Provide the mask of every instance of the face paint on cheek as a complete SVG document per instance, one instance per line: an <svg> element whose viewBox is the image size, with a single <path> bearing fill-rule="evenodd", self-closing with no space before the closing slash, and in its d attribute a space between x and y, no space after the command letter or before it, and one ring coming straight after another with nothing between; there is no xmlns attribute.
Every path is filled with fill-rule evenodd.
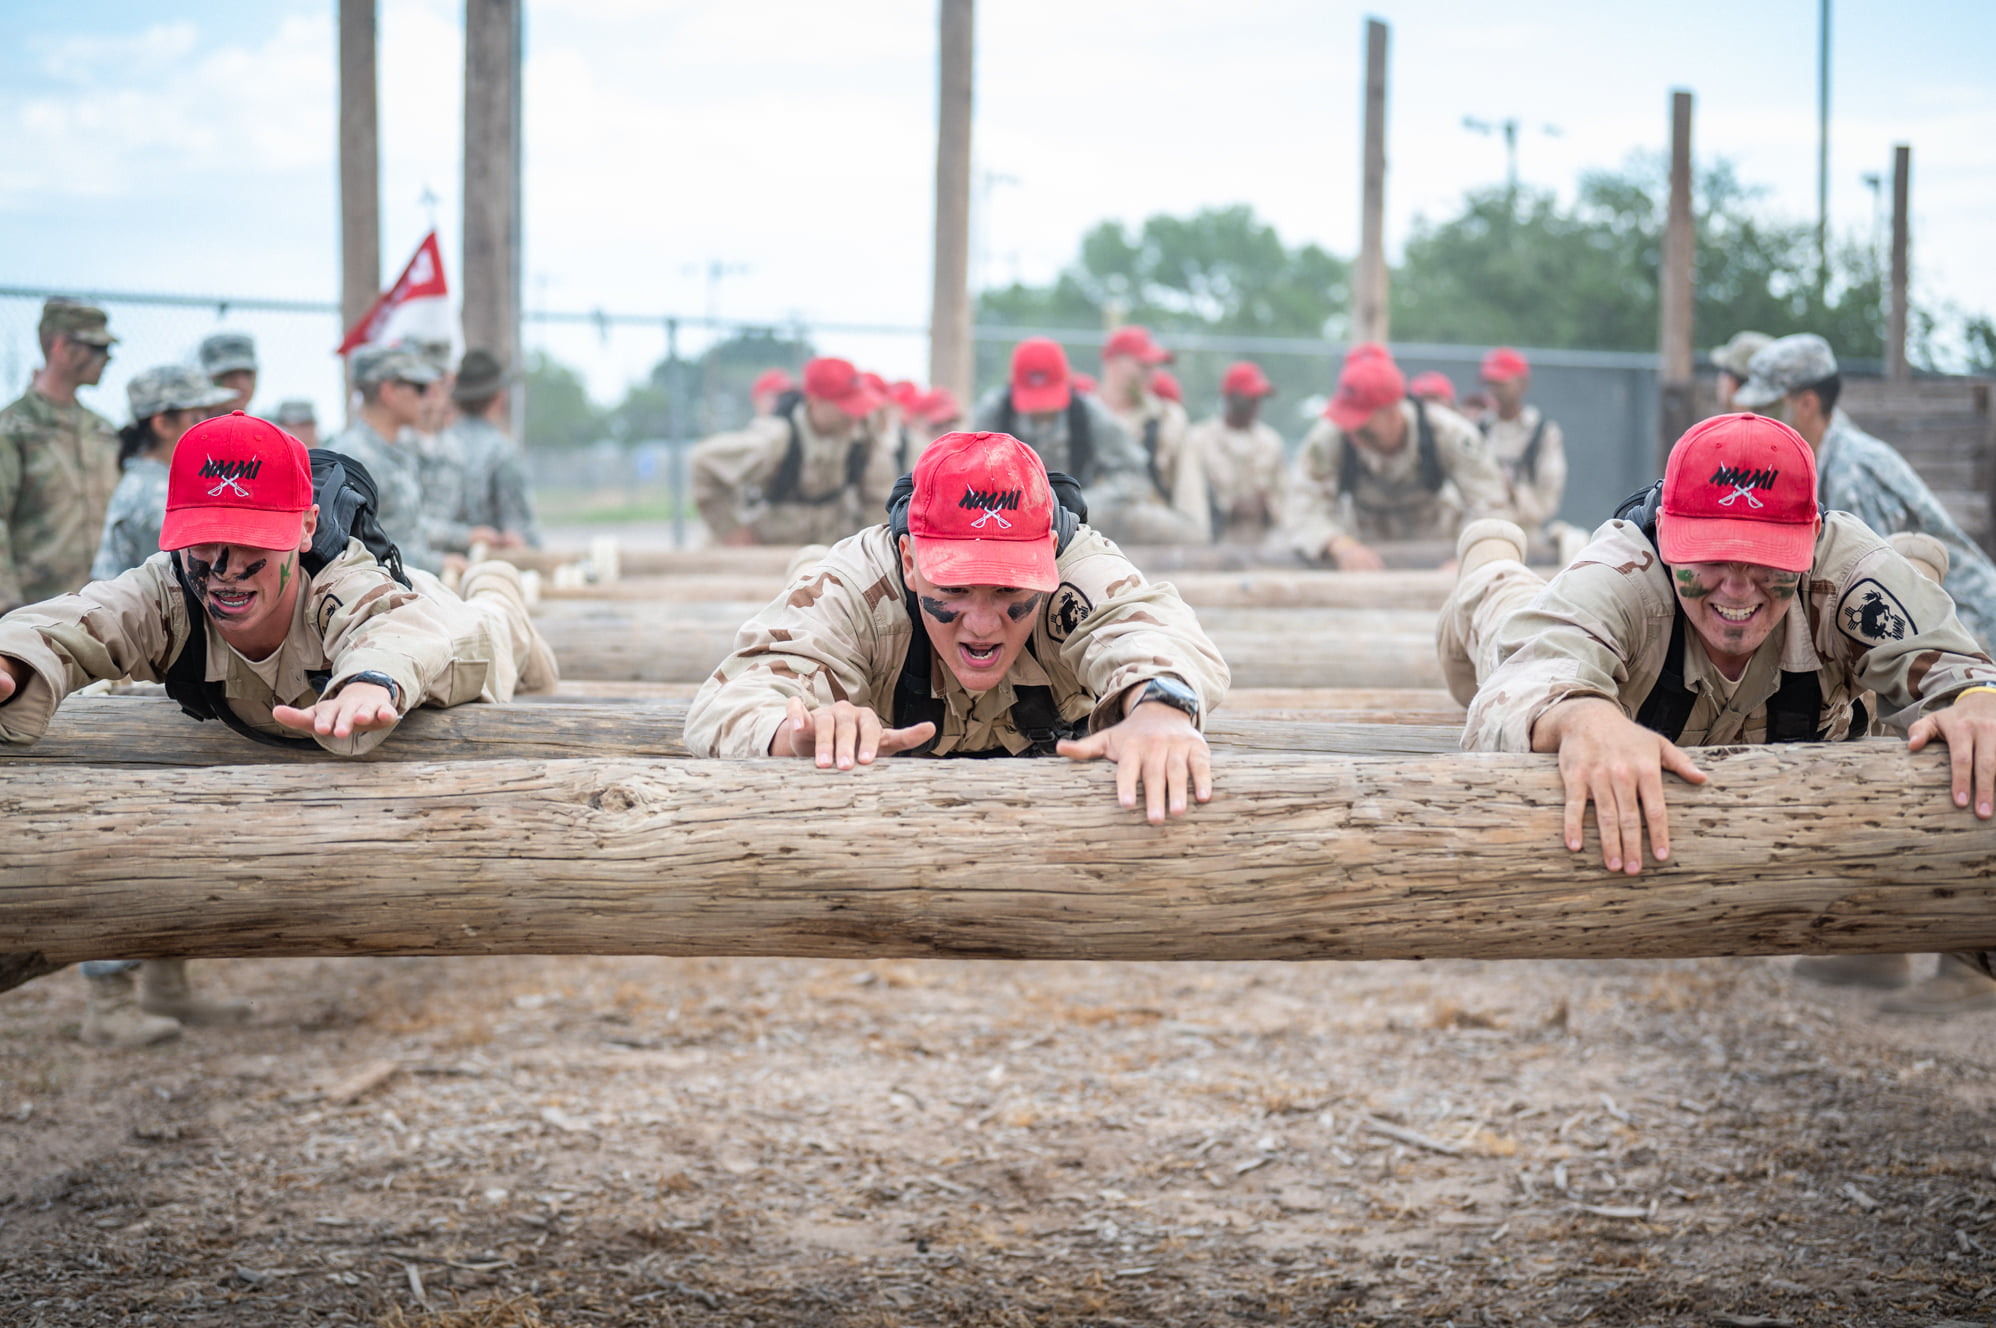
<svg viewBox="0 0 1996 1328"><path fill-rule="evenodd" d="M291 566L291 560L288 556L280 565L279 574L279 591L281 595L288 583Z"/></svg>
<svg viewBox="0 0 1996 1328"><path fill-rule="evenodd" d="M1713 593L1712 589L1703 585L1694 571L1687 568L1676 568L1674 573L1679 591L1684 598L1694 600L1701 599Z"/></svg>
<svg viewBox="0 0 1996 1328"><path fill-rule="evenodd" d="M954 623L961 616L960 612L952 609L943 601L925 596L918 596L922 609L940 624L947 625Z"/></svg>
<svg viewBox="0 0 1996 1328"><path fill-rule="evenodd" d="M1028 599L1008 606L1006 611L1009 618L1015 622L1021 621L1035 613L1043 600L1043 593L1036 593Z"/></svg>
<svg viewBox="0 0 1996 1328"><path fill-rule="evenodd" d="M1800 573L1779 572L1770 576L1767 585L1768 592L1773 599L1786 601L1794 597L1799 587Z"/></svg>
<svg viewBox="0 0 1996 1328"><path fill-rule="evenodd" d="M252 579L267 566L267 559L259 559L244 569L234 577L230 579L240 583Z"/></svg>

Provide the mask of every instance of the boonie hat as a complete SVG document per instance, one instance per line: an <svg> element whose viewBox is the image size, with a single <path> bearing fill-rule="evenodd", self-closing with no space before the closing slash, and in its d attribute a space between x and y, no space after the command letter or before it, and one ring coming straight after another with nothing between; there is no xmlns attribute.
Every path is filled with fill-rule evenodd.
<svg viewBox="0 0 1996 1328"><path fill-rule="evenodd" d="M1016 345L1012 357L1010 385L1014 410L1024 414L1041 414L1065 410L1070 404L1072 391L1069 366L1064 350L1059 343L1048 338L1027 338Z"/></svg>
<svg viewBox="0 0 1996 1328"><path fill-rule="evenodd" d="M450 392L453 400L461 402L474 402L487 400L507 386L512 377L495 354L483 349L472 349L465 352Z"/></svg>
<svg viewBox="0 0 1996 1328"><path fill-rule="evenodd" d="M1132 356L1147 367L1170 362L1175 357L1153 339L1148 329L1140 325L1127 324L1114 330L1105 342L1102 353L1104 359L1119 355Z"/></svg>
<svg viewBox="0 0 1996 1328"><path fill-rule="evenodd" d="M847 415L856 419L865 417L878 408L881 400L866 384L863 376L848 360L820 357L807 362L803 371L803 392L809 398L826 401L836 405Z"/></svg>
<svg viewBox="0 0 1996 1328"><path fill-rule="evenodd" d="M104 310L96 306L64 297L50 297L45 303L37 331L43 335L59 334L81 343L102 347L115 344L119 339L108 332L108 318Z"/></svg>
<svg viewBox="0 0 1996 1328"><path fill-rule="evenodd" d="M1430 370L1415 376L1408 384L1408 394L1415 397L1440 401L1452 406L1457 401L1452 379L1439 371Z"/></svg>
<svg viewBox="0 0 1996 1328"><path fill-rule="evenodd" d="M1811 447L1788 425L1750 412L1716 416L1698 423L1675 443L1666 465L1660 508L1659 550L1665 563L1741 562L1797 572L1808 571L1813 561L1818 513L1815 458Z"/></svg>
<svg viewBox="0 0 1996 1328"><path fill-rule="evenodd" d="M1275 394L1275 388L1258 364L1248 361L1239 361L1229 366L1223 376L1221 387L1224 396L1265 397Z"/></svg>
<svg viewBox="0 0 1996 1328"><path fill-rule="evenodd" d="M368 344L352 353L352 371L355 383L363 385L397 381L421 385L437 381L442 377L439 370L412 346L403 342Z"/></svg>
<svg viewBox="0 0 1996 1328"><path fill-rule="evenodd" d="M1352 431L1363 425L1374 413L1406 398L1406 384L1404 375L1392 358L1381 349L1378 353L1348 358L1339 379L1338 387L1323 413L1341 430Z"/></svg>
<svg viewBox="0 0 1996 1328"><path fill-rule="evenodd" d="M1480 376L1484 382L1498 382L1529 376L1530 370L1528 362L1523 354L1511 347L1497 347L1486 354L1481 363Z"/></svg>
<svg viewBox="0 0 1996 1328"><path fill-rule="evenodd" d="M1837 361L1827 341L1812 332L1783 337L1770 342L1751 357L1747 381L1735 392L1733 404L1741 409L1756 409L1781 399L1790 392L1822 381L1838 373Z"/></svg>
<svg viewBox="0 0 1996 1328"><path fill-rule="evenodd" d="M197 353L202 370L212 378L230 372L244 370L255 372L258 368L253 339L248 334L233 332L221 332L212 334L203 340Z"/></svg>
<svg viewBox="0 0 1996 1328"><path fill-rule="evenodd" d="M1155 396L1177 403L1183 404L1183 389L1176 377L1167 371L1160 369L1153 372L1149 380L1149 389Z"/></svg>
<svg viewBox="0 0 1996 1328"><path fill-rule="evenodd" d="M314 504L309 453L298 440L274 424L238 411L195 424L176 444L170 466L166 510L160 537L160 549L172 551L200 544L226 543L266 549L290 548L298 543L302 529L302 514Z"/></svg>
<svg viewBox="0 0 1996 1328"><path fill-rule="evenodd" d="M232 389L215 386L204 371L185 365L165 365L145 370L130 380L125 388L134 421L142 421L164 412L211 407L232 401L236 394Z"/></svg>
<svg viewBox="0 0 1996 1328"><path fill-rule="evenodd" d="M998 586L1050 591L1060 585L1053 534L1054 503L1044 464L1032 448L1009 434L993 432L953 432L940 436L923 452L914 469L908 521L916 568L931 582L943 586Z"/></svg>
<svg viewBox="0 0 1996 1328"><path fill-rule="evenodd" d="M1756 353L1774 340L1770 335L1756 331L1742 331L1734 335L1726 344L1710 352L1710 358L1715 366L1743 382L1749 377L1751 360Z"/></svg>

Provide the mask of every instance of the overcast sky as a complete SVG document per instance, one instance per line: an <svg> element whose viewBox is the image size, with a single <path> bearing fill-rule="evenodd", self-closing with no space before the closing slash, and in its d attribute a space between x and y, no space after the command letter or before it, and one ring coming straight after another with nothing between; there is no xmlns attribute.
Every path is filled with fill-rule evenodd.
<svg viewBox="0 0 1996 1328"><path fill-rule="evenodd" d="M1521 119L1520 172L1526 183L1569 191L1580 172L1665 148L1670 89L1696 92L1695 151L1729 157L1781 215L1814 218L1817 0L1627 6L1565 0L1358 5L1326 0L1124 4L989 0L979 8L975 151L980 178L973 278L1044 280L1072 258L1080 233L1097 221L1248 202L1292 243L1312 239L1346 255L1356 248L1363 19L1372 12L1392 23L1387 242L1396 253L1415 215L1447 216L1465 189L1503 179L1502 142L1464 130L1463 117ZM539 306L748 317L921 325L929 311L936 19L934 0L848 0L843 4L529 0L525 94L527 303ZM82 6L3 1L8 36L0 56L0 283L335 299L338 288L334 24L328 0L109 0ZM1845 3L1833 15L1831 170L1832 224L1869 234L1875 213L1862 174L1889 173L1892 143L1912 143L1915 288L1924 298L1995 310L1996 6L1984 1ZM461 135L462 6L445 0L381 0L384 281L391 278L435 216L455 280ZM663 351L663 334L647 327L600 339L587 329L529 330L529 338L586 369L593 391L609 400ZM318 323L227 316L267 341L267 390L332 400L335 378ZM112 378L182 354L217 321L212 310L126 318L129 337ZM896 374L920 375L927 355L920 337L823 336L819 344ZM19 301L0 303L0 369L36 358ZM123 399L99 393L98 408L123 418ZM705 275L712 261L730 268L716 288Z"/></svg>

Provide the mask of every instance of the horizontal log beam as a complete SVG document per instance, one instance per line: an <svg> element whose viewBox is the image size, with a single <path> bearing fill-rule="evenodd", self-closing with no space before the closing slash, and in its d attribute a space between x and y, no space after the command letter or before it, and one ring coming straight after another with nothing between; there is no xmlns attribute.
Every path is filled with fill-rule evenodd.
<svg viewBox="0 0 1996 1328"><path fill-rule="evenodd" d="M1161 828L1115 806L1110 769L1059 762L892 762L860 773L820 773L774 762L495 761L350 768L335 787L316 770L111 771L74 765L0 769L0 951L63 962L94 956L565 953L1137 960L1635 957L1996 948L1996 830L1948 804L1946 755L1884 742L1711 751L1706 788L1674 787L1674 860L1634 879L1602 872L1597 853L1559 849L1562 792L1551 757L1486 755L1405 759L1221 756L1214 801Z"/></svg>
<svg viewBox="0 0 1996 1328"><path fill-rule="evenodd" d="M797 549L791 546L715 547L680 549L619 546L618 557L621 576L692 575L757 575L781 577ZM1236 571L1261 568L1305 570L1303 562L1293 551L1279 546L1123 546L1123 552L1142 570L1157 575L1190 571ZM1383 542L1371 546L1388 568L1402 570L1435 569L1454 556L1453 540ZM584 550L545 548L494 551L494 556L505 558L521 568L551 572L555 567L588 560L589 554Z"/></svg>

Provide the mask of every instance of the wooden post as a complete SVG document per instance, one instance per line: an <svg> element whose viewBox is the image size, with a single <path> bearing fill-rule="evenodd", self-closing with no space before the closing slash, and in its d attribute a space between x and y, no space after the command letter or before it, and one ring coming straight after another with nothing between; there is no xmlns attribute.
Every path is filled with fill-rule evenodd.
<svg viewBox="0 0 1996 1328"><path fill-rule="evenodd" d="M462 323L466 347L488 349L506 365L515 365L519 346L520 291L520 68L522 37L522 0L465 0L465 44L462 245L463 285Z"/></svg>
<svg viewBox="0 0 1996 1328"><path fill-rule="evenodd" d="M1632 878L1604 872L1596 844L1571 854L1561 845L1562 789L1552 756L1336 757L1219 753L1214 800L1159 828L1117 805L1107 763L891 760L858 772L820 772L796 763L616 759L345 766L336 785L312 767L139 770L53 765L0 772L9 833L0 837L0 951L62 962L102 956L570 953L1117 960L1639 957L1799 953L1898 953L1996 947L1996 877L1987 825L1949 802L1947 754L1883 741L1703 751L1708 786L1670 785L1673 859Z"/></svg>
<svg viewBox="0 0 1996 1328"><path fill-rule="evenodd" d="M938 102L934 251L929 378L932 386L947 387L968 410L974 389L974 363L971 337L972 315L969 288L971 149L974 73L974 0L941 0L939 7Z"/></svg>
<svg viewBox="0 0 1996 1328"><path fill-rule="evenodd" d="M1659 292L1659 474L1673 444L1694 422L1693 390L1694 284L1695 235L1693 230L1691 137L1693 100L1691 92L1679 90L1672 93L1672 143L1669 182L1670 189Z"/></svg>
<svg viewBox="0 0 1996 1328"><path fill-rule="evenodd" d="M1887 338L1885 352L1888 379L1901 382L1909 380L1910 372L1907 355L1908 312L1910 145L1896 145L1893 184L1893 208Z"/></svg>
<svg viewBox="0 0 1996 1328"><path fill-rule="evenodd" d="M343 330L357 322L381 291L380 250L378 122L376 67L376 0L339 0L339 165L340 177L342 312Z"/></svg>
<svg viewBox="0 0 1996 1328"><path fill-rule="evenodd" d="M1354 278L1354 340L1385 342L1390 334L1388 274L1383 248L1384 187L1387 167L1385 147L1387 103L1387 63L1389 26L1378 20L1368 18L1366 36L1365 94L1363 129L1362 200L1360 252Z"/></svg>

